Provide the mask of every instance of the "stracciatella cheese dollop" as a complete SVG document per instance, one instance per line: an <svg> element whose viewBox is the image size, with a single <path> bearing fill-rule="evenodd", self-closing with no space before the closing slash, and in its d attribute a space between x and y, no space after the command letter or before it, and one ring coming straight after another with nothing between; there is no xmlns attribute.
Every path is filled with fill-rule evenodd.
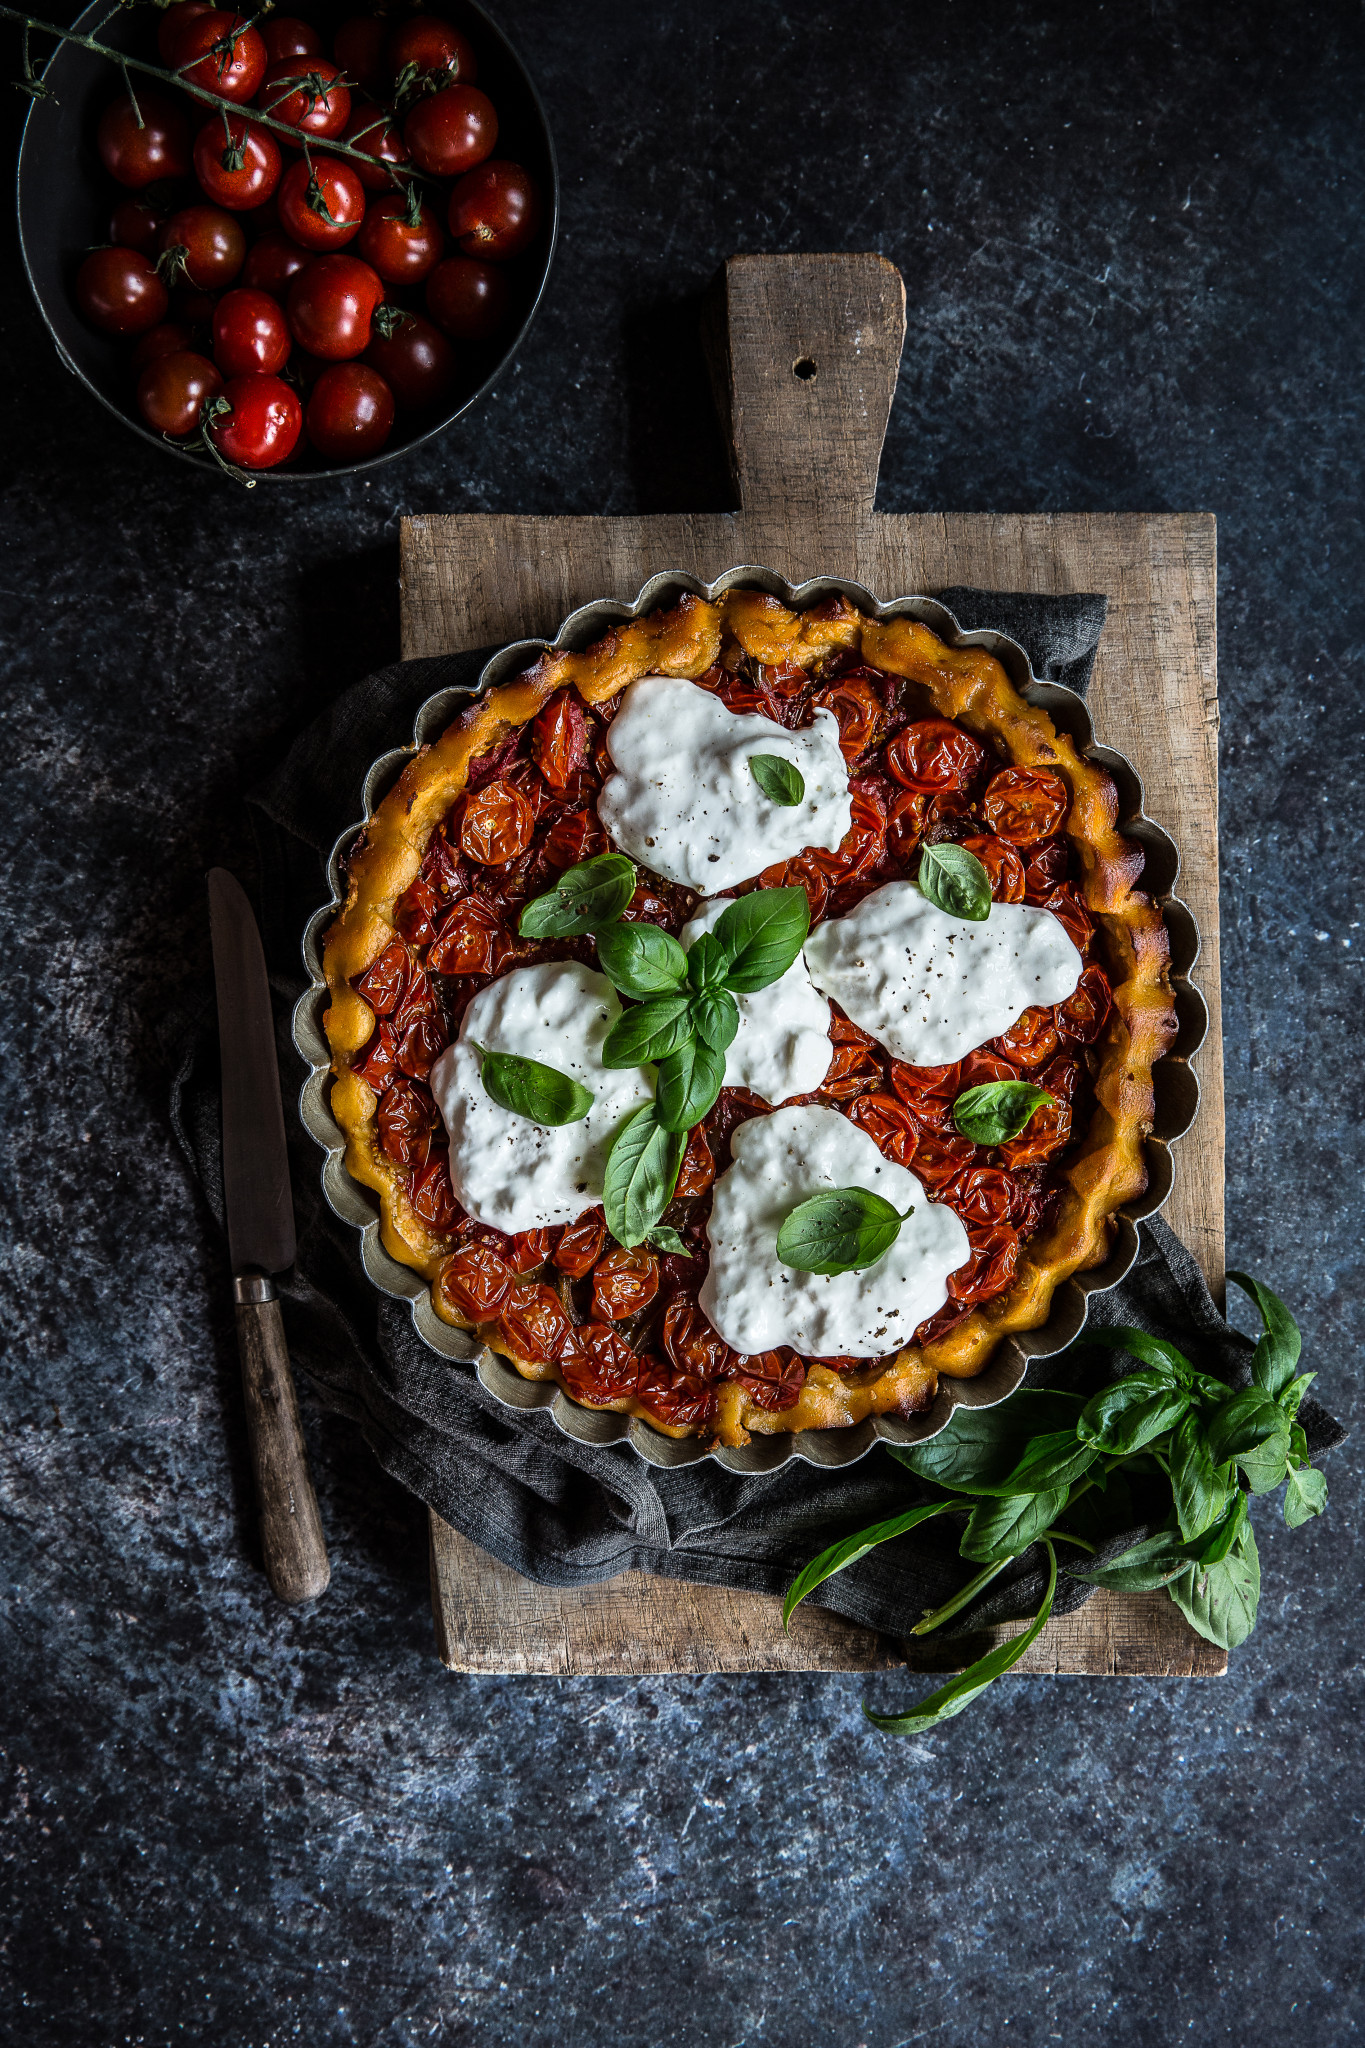
<svg viewBox="0 0 1365 2048"><path fill-rule="evenodd" d="M918 1066L952 1064L1008 1029L1029 1007L1059 1003L1075 990L1084 963L1062 924L1048 909L993 902L988 918L976 923L937 909L914 882L894 881L872 892L844 918L829 920L811 933L803 950L814 984L898 1058Z"/></svg>
<svg viewBox="0 0 1365 2048"><path fill-rule="evenodd" d="M616 993L604 976L575 962L552 962L513 970L477 994L468 1006L459 1038L433 1064L429 1082L450 1139L450 1176L455 1195L474 1220L508 1233L568 1223L601 1199L607 1150L625 1118L653 1097L652 1079L642 1068L608 1069L600 1059L602 1041L622 1010ZM476 1045L541 1062L573 1077L594 1093L594 1103L584 1120L552 1128L537 1124L500 1107L483 1089Z"/></svg>
<svg viewBox="0 0 1365 2048"><path fill-rule="evenodd" d="M690 681L651 676L630 685L608 730L607 745L614 769L598 796L599 817L617 846L647 869L709 897L809 847L835 850L851 826L851 800L837 721L830 711L818 709L813 726L792 732L761 715L734 715L717 697ZM763 794L748 765L755 754L772 754L792 763L804 778L805 794L796 806L777 805Z"/></svg>
<svg viewBox="0 0 1365 2048"><path fill-rule="evenodd" d="M832 1063L833 1047L829 1037L830 1013L828 1002L815 989L800 955L783 976L757 993L735 997L740 1019L735 1037L726 1052L724 1086L745 1088L775 1104L792 1096L810 1093L819 1087ZM713 930L729 904L724 900L708 903L700 915L684 926L679 941L688 951L701 933Z"/></svg>
<svg viewBox="0 0 1365 2048"><path fill-rule="evenodd" d="M753 1118L734 1132L731 1168L717 1180L709 1223L710 1265L700 1292L700 1306L718 1333L740 1354L788 1346L807 1356L880 1356L910 1342L917 1327L945 1302L947 1277L969 1257L968 1233L952 1210L932 1202L915 1174L883 1157L872 1139L835 1109L802 1105ZM783 1220L795 1206L821 1191L856 1186L885 1197L900 1213L915 1205L890 1250L870 1269L833 1275L798 1272L779 1261L775 1243Z"/></svg>

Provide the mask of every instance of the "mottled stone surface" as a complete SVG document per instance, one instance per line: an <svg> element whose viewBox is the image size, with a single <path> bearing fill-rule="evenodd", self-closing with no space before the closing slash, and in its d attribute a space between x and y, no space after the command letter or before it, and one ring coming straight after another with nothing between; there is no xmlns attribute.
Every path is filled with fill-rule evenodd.
<svg viewBox="0 0 1365 2048"><path fill-rule="evenodd" d="M203 989L205 865L250 865L239 794L333 691L395 651L397 518L404 509L679 510L724 502L692 319L699 290L732 250L879 248L906 273L911 328L881 484L887 508L1215 510L1220 518L1230 1253L1289 1297L1339 1413L1357 1399L1361 1329L1360 927L1362 551L1359 508L1363 35L1355 5L1038 4L594 6L511 0L502 9L548 93L565 170L565 233L545 312L492 402L433 448L364 484L245 494L183 473L107 419L60 371L10 263L4 313L3 1152L3 1736L0 2038L38 2048L56 2043L759 2044L1354 2042L1362 2030L1358 1442L1333 1458L1328 1520L1291 1538L1258 1508L1266 1581L1260 1629L1221 1683L1012 1681L934 1738L896 1745L866 1727L856 1678L546 1683L452 1679L432 1655L422 1511L380 1476L347 1426L309 1411L335 1578L315 1613L274 1606L255 1567L224 1273L164 1127L169 1016Z"/></svg>

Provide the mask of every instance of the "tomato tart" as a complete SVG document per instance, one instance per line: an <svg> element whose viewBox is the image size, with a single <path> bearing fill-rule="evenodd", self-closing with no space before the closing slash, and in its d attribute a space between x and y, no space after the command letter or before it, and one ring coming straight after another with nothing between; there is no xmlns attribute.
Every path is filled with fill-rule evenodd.
<svg viewBox="0 0 1365 2048"><path fill-rule="evenodd" d="M411 758L348 854L344 903L324 938L332 1107L350 1175L376 1194L384 1248L428 1283L435 1313L581 1406L643 1418L663 1434L721 1444L923 1413L941 1380L979 1375L1003 1338L1043 1326L1060 1283L1105 1261L1121 1210L1145 1190L1155 1065L1177 1030L1161 909L1141 890L1144 850L1119 830L1116 786L982 648L948 645L916 617L871 618L836 594L803 611L740 585L620 623L584 649L547 648L524 673L487 690Z"/></svg>

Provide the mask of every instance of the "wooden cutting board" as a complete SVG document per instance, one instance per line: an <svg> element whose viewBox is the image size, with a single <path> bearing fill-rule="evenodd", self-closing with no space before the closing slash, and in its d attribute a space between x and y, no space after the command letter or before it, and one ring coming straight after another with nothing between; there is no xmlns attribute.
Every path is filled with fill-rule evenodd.
<svg viewBox="0 0 1365 2048"><path fill-rule="evenodd" d="M1170 831L1184 857L1180 889L1202 928L1203 948L1197 979L1211 1011L1210 1035L1197 1060L1203 1098L1200 1118L1178 1147L1176 1184L1165 1215L1198 1257L1218 1298L1223 1286L1223 1101L1218 952L1215 527L1212 515L885 514L874 511L879 462L905 335L905 293L899 272L875 254L731 258L711 298L707 336L741 509L737 513L599 518L469 514L406 518L402 530L403 655L411 658L553 632L567 613L593 598L633 599L649 574L684 569L709 580L738 563L770 567L793 581L819 574L850 575L881 600L963 584L1018 591L1107 593L1110 608L1089 697L1098 737L1128 755L1144 778L1147 811ZM522 1578L431 1517L432 1584L438 1651L452 1670L573 1674L814 1669L959 1669L995 1637L897 1644L808 1605L783 1636L776 1599L633 1574L581 1590L546 1589ZM1192 1632L1166 1596L1099 1593L1078 1614L1053 1621L1018 1668L1024 1671L1177 1675L1221 1673L1226 1656Z"/></svg>

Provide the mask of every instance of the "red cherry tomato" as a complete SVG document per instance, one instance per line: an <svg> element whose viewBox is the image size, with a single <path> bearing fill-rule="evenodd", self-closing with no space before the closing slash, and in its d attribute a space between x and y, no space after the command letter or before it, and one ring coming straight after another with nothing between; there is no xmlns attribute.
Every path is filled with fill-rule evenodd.
<svg viewBox="0 0 1365 2048"><path fill-rule="evenodd" d="M249 288L236 288L225 293L215 309L213 327L214 360L225 377L233 378L253 373L276 375L287 363L293 342L280 304L267 293Z"/></svg>
<svg viewBox="0 0 1365 2048"><path fill-rule="evenodd" d="M274 135L237 114L211 118L199 131L194 143L194 170L203 191L215 204L235 212L250 212L265 205L274 193L281 177L282 155Z"/></svg>
<svg viewBox="0 0 1365 2048"><path fill-rule="evenodd" d="M281 227L301 247L314 252L341 248L356 238L366 214L365 192L359 178L349 165L334 159L317 157L311 165L304 159L293 162L281 181L276 199Z"/></svg>
<svg viewBox="0 0 1365 2048"><path fill-rule="evenodd" d="M1067 881L1069 872L1069 854L1066 842L1060 839L1050 839L1031 847L1025 865L1025 901L1032 905L1042 905L1055 888Z"/></svg>
<svg viewBox="0 0 1365 2048"><path fill-rule="evenodd" d="M1001 770L991 778L983 803L983 813L990 830L1017 846L1031 845L1054 834L1064 819L1071 799L1064 779L1048 771L1013 767Z"/></svg>
<svg viewBox="0 0 1365 2048"><path fill-rule="evenodd" d="M879 740L885 730L887 715L879 695L871 684L854 676L846 676L829 688L818 692L813 700L816 705L833 712L839 724L840 747L846 761L852 765ZM458 232L454 226L455 195L451 197L452 232Z"/></svg>
<svg viewBox="0 0 1365 2048"><path fill-rule="evenodd" d="M560 795L566 792L584 757L587 741L586 715L582 701L574 690L565 688L549 699L532 724L529 746L531 757L551 790Z"/></svg>
<svg viewBox="0 0 1365 2048"><path fill-rule="evenodd" d="M499 778L465 799L460 821L460 847L466 857L483 865L503 865L527 849L532 836L535 814L526 797L509 781Z"/></svg>
<svg viewBox="0 0 1365 2048"><path fill-rule="evenodd" d="M409 979L410 957L406 947L395 941L386 947L354 983L356 990L377 1018L387 1018L395 1012L404 994Z"/></svg>
<svg viewBox="0 0 1365 2048"><path fill-rule="evenodd" d="M182 276L201 293L221 289L234 282L243 265L247 248L241 225L230 212L209 205L194 205L179 210L167 220L160 234L163 257L178 249L182 254L170 260L173 271Z"/></svg>
<svg viewBox="0 0 1365 2048"><path fill-rule="evenodd" d="M178 322L166 322L153 327L138 340L130 354L129 366L135 378L151 363L161 357L193 349L193 336L189 325Z"/></svg>
<svg viewBox="0 0 1365 2048"><path fill-rule="evenodd" d="M249 374L229 380L222 394L228 409L210 420L208 430L218 451L227 461L246 469L274 468L292 454L303 427L303 410L297 395L289 385L276 376Z"/></svg>
<svg viewBox="0 0 1365 2048"><path fill-rule="evenodd" d="M992 1041L993 1047L1012 1064L1028 1072L1044 1064L1058 1051L1059 1035L1052 1008L1036 1006L1025 1010L1010 1028Z"/></svg>
<svg viewBox="0 0 1365 2048"><path fill-rule="evenodd" d="M109 248L94 250L81 265L75 280L75 299L83 319L104 332L123 337L141 335L164 320L169 306L169 293L148 258L129 249Z"/></svg>
<svg viewBox="0 0 1365 2048"><path fill-rule="evenodd" d="M376 93L387 81L384 53L389 27L383 19L371 16L356 16L342 23L336 32L333 44L333 56L338 67L347 77L355 79L364 90Z"/></svg>
<svg viewBox="0 0 1365 2048"><path fill-rule="evenodd" d="M603 1211L599 1208L588 1211L565 1229L552 1255L553 1265L571 1278L584 1278L601 1256L606 1242L606 1229Z"/></svg>
<svg viewBox="0 0 1365 2048"><path fill-rule="evenodd" d="M947 1291L951 1299L965 1306L978 1304L1004 1291L1013 1281L1019 1260L1020 1242L1016 1231L1004 1224L984 1229L969 1228L970 1255L968 1261L947 1279Z"/></svg>
<svg viewBox="0 0 1365 2048"><path fill-rule="evenodd" d="M654 1256L642 1247L628 1248L617 1245L593 1267L592 1311L595 1316L608 1321L624 1319L648 1307L657 1293L659 1281L658 1264Z"/></svg>
<svg viewBox="0 0 1365 2048"><path fill-rule="evenodd" d="M312 257L279 229L271 229L249 248L240 281L244 286L269 292L277 298L283 298L292 279L310 264Z"/></svg>
<svg viewBox="0 0 1365 2048"><path fill-rule="evenodd" d="M493 1245L482 1241L469 1244L454 1253L442 1269L438 1284L438 1292L444 1303L459 1319L476 1325L491 1319L501 1307L512 1287L514 1276L511 1268Z"/></svg>
<svg viewBox="0 0 1365 2048"><path fill-rule="evenodd" d="M505 261L524 253L539 230L541 209L538 194L530 177L519 165L505 161L487 162L458 181L451 195L447 224L466 256Z"/></svg>
<svg viewBox="0 0 1365 2048"><path fill-rule="evenodd" d="M396 414L393 394L381 375L365 364L347 361L330 365L318 378L308 401L306 423L309 441L325 460L335 462L360 462L378 453L388 440Z"/></svg>
<svg viewBox="0 0 1365 2048"><path fill-rule="evenodd" d="M860 1095L852 1104L848 1112L850 1120L867 1133L885 1156L903 1166L910 1166L922 1141L921 1134L908 1109L892 1095L878 1091Z"/></svg>
<svg viewBox="0 0 1365 2048"><path fill-rule="evenodd" d="M426 277L438 262L445 248L445 237L437 215L424 203L418 202L414 221L412 205L402 196L376 198L368 207L357 241L357 252L390 284L416 284Z"/></svg>
<svg viewBox="0 0 1365 2048"><path fill-rule="evenodd" d="M418 167L436 176L456 177L490 157L498 135L498 117L491 101L475 87L454 83L418 100L405 119L403 133L405 143Z"/></svg>
<svg viewBox="0 0 1365 2048"><path fill-rule="evenodd" d="M716 1333L695 1300L680 1293L670 1301L664 1315L662 1330L662 1342L669 1359L678 1370L711 1381L727 1377L734 1367L736 1354Z"/></svg>
<svg viewBox="0 0 1365 2048"><path fill-rule="evenodd" d="M327 361L342 361L360 355L370 342L372 316L383 300L384 285L371 266L348 254L327 254L316 257L290 284L285 308L291 331L301 348Z"/></svg>
<svg viewBox="0 0 1365 2048"><path fill-rule="evenodd" d="M114 101L102 114L96 130L96 147L105 168L121 185L138 190L157 181L185 176L191 168L190 130L186 116L176 104L155 90L138 86L137 113L127 96Z"/></svg>
<svg viewBox="0 0 1365 2048"><path fill-rule="evenodd" d="M177 4L168 7L162 15L158 28L157 45L163 63L170 65L177 61L172 55L188 25L201 16L213 11L212 0L177 0Z"/></svg>
<svg viewBox="0 0 1365 2048"><path fill-rule="evenodd" d="M397 188L388 166L400 167L410 165L410 155L387 110L365 105L353 105L342 139L375 160L373 166L350 164L367 190L393 193Z"/></svg>
<svg viewBox="0 0 1365 2048"><path fill-rule="evenodd" d="M550 1363L564 1351L573 1334L573 1327L554 1290L542 1282L518 1285L511 1290L498 1318L500 1335L513 1353L539 1363Z"/></svg>
<svg viewBox="0 0 1365 2048"><path fill-rule="evenodd" d="M608 850L606 836L594 810L584 809L562 814L552 825L544 843L545 858L554 867L560 869L578 864Z"/></svg>
<svg viewBox="0 0 1365 2048"><path fill-rule="evenodd" d="M389 37L386 54L389 72L396 78L411 66L417 74L448 73L451 80L472 86L477 74L475 54L467 38L446 21L432 16L416 16L399 25Z"/></svg>
<svg viewBox="0 0 1365 2048"><path fill-rule="evenodd" d="M420 314L397 313L387 337L377 327L363 358L388 382L400 410L418 412L431 408L444 400L455 382L456 357L445 337Z"/></svg>
<svg viewBox="0 0 1365 2048"><path fill-rule="evenodd" d="M267 56L262 37L245 16L214 8L177 25L168 35L169 51L166 60L187 82L242 105L253 97L266 74Z"/></svg>
<svg viewBox="0 0 1365 2048"><path fill-rule="evenodd" d="M983 766L987 758L984 747L950 720L931 718L912 723L891 742L886 751L886 769L906 787L934 792L963 787Z"/></svg>
<svg viewBox="0 0 1365 2048"><path fill-rule="evenodd" d="M561 1354L560 1365L565 1387L574 1400L599 1404L634 1394L639 1378L641 1361L624 1338L607 1324L591 1321L572 1332L572 1341Z"/></svg>
<svg viewBox="0 0 1365 2048"><path fill-rule="evenodd" d="M470 896L459 903L443 917L428 958L432 970L443 974L490 975L498 971L509 946L497 909L476 896Z"/></svg>
<svg viewBox="0 0 1365 2048"><path fill-rule="evenodd" d="M215 365L197 353L187 351L158 357L144 369L137 384L136 403L145 422L156 432L181 437L193 433L199 428L204 402L223 390L223 378Z"/></svg>
<svg viewBox="0 0 1365 2048"><path fill-rule="evenodd" d="M318 31L308 23L295 17L273 15L262 22L260 33L266 51L268 64L272 65L296 57L313 57L321 52L322 42Z"/></svg>
<svg viewBox="0 0 1365 2048"><path fill-rule="evenodd" d="M142 200L127 198L118 201L111 212L108 239L115 246L134 250L149 258L154 258L158 252L158 239L164 216Z"/></svg>
<svg viewBox="0 0 1365 2048"><path fill-rule="evenodd" d="M674 1190L675 1196L680 1199L700 1196L711 1185L715 1175L715 1161L703 1127L697 1124L691 1131Z"/></svg>
<svg viewBox="0 0 1365 2048"><path fill-rule="evenodd" d="M1024 863L1009 841L990 835L975 833L960 843L980 861L986 870L994 901L1016 903L1022 901L1025 887Z"/></svg>
<svg viewBox="0 0 1365 2048"><path fill-rule="evenodd" d="M888 811L887 832L888 851L899 861L907 861L921 841L930 796L927 790L909 788L900 790L891 800Z"/></svg>
<svg viewBox="0 0 1365 2048"><path fill-rule="evenodd" d="M880 1083L882 1076L880 1066L873 1052L855 1045L845 1044L834 1047L830 1063L818 1091L823 1099L835 1101L851 1101Z"/></svg>
<svg viewBox="0 0 1365 2048"><path fill-rule="evenodd" d="M459 256L443 260L429 275L426 291L427 309L435 323L454 340L474 342L492 340L505 325L510 307L510 290L505 273L491 265Z"/></svg>
<svg viewBox="0 0 1365 2048"><path fill-rule="evenodd" d="M323 57L295 57L269 66L257 95L257 105L274 118L312 140L341 136L351 111L351 96L336 66Z"/></svg>

